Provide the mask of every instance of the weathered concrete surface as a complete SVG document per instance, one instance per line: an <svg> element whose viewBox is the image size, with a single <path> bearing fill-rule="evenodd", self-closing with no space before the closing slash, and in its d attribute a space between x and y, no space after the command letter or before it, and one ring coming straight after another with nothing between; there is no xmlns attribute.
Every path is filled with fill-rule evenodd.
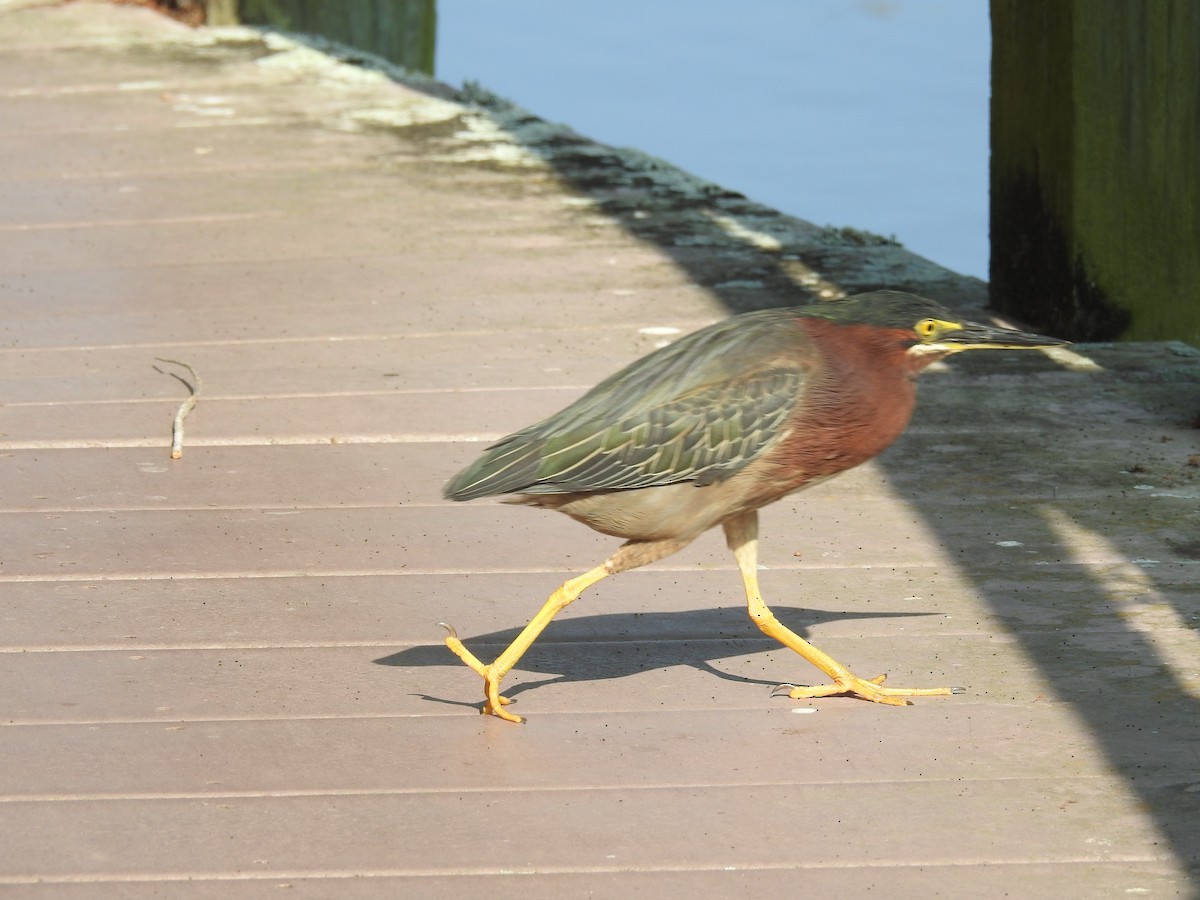
<svg viewBox="0 0 1200 900"><path fill-rule="evenodd" d="M967 694L896 711L840 699L798 704L769 696L770 686L814 674L748 624L733 563L715 536L654 567L607 581L556 622L508 680L529 725L480 719L477 679L442 648L437 620L451 621L484 657L510 639L556 583L606 556L614 542L553 516L491 503L447 504L438 488L486 440L553 410L622 363L726 311L878 286L909 287L970 309L983 287L889 245L855 245L635 155L596 146L507 105L461 106L439 85L408 86L285 41L244 31L192 32L137 8L20 2L0 10L0 587L0 892L6 897L262 897L460 897L874 895L894 898L1188 896L1200 857L1199 640L1200 356L1182 345L1089 346L1061 356L978 354L927 374L914 428L879 461L763 513L763 585L781 618L867 674L888 670L898 683L965 685ZM168 460L171 416L186 391L157 357L189 361L204 379L179 462Z"/></svg>

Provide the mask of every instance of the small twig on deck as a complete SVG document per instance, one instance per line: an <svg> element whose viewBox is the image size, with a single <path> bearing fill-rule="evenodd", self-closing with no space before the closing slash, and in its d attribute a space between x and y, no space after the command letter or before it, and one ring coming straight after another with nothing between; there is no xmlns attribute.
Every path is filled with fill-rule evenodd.
<svg viewBox="0 0 1200 900"><path fill-rule="evenodd" d="M189 390L189 397L182 403L177 412L174 419L172 435L171 458L178 459L182 457L183 421L197 402L201 383L199 375L191 365L185 362L163 358L154 358L158 361L182 367L191 374L194 383L190 383L177 374L170 372L164 373L170 375L182 383ZM164 371L155 366L156 371Z"/></svg>

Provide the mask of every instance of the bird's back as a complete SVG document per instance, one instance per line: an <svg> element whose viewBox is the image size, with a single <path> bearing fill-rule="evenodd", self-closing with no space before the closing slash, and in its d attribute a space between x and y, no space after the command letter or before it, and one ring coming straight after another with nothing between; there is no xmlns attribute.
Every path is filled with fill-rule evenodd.
<svg viewBox="0 0 1200 900"><path fill-rule="evenodd" d="M775 309L745 314L711 325L632 363L553 416L501 439L445 487L445 496L459 501L507 493L561 493L639 488L689 481L704 483L729 477L756 456L777 436L798 395L811 360L811 349L794 309Z"/></svg>

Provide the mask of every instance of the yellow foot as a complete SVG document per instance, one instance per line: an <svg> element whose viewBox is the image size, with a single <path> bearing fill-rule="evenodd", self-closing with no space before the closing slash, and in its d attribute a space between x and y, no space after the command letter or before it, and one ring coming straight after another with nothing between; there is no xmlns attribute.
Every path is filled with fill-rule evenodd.
<svg viewBox="0 0 1200 900"><path fill-rule="evenodd" d="M815 686L799 686L788 684L779 685L772 693L774 697L779 691L786 690L790 699L807 699L846 694L852 695L868 701L898 706L912 705L908 697L919 696L942 696L963 693L964 689L959 687L935 688L890 688L882 686L888 676L882 675L872 679L863 679L848 673L831 684Z"/></svg>
<svg viewBox="0 0 1200 900"><path fill-rule="evenodd" d="M485 675L485 702L480 711L482 715L494 715L504 720L516 723L524 723L524 718L509 712L503 708L513 701L509 698L498 695L495 690L498 686Z"/></svg>
<svg viewBox="0 0 1200 900"><path fill-rule="evenodd" d="M467 649L458 636L453 626L443 623L437 623L447 630L446 644L448 648L473 670L484 679L485 702L480 712L485 715L494 715L507 721L523 723L524 719L503 709L503 707L513 702L510 698L499 695L498 690L503 674L497 675L494 665L490 666L485 665Z"/></svg>

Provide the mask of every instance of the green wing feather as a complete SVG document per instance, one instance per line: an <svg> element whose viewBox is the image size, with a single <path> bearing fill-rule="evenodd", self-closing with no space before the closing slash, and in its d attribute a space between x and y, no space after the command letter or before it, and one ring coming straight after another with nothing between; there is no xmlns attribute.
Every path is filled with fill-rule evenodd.
<svg viewBox="0 0 1200 900"><path fill-rule="evenodd" d="M459 500L506 493L557 493L641 488L687 481L704 484L727 478L753 460L778 436L800 393L807 368L807 340L795 323L796 311L768 310L736 317L697 332L634 363L604 381L567 408L541 422L501 439L445 487L446 497Z"/></svg>

